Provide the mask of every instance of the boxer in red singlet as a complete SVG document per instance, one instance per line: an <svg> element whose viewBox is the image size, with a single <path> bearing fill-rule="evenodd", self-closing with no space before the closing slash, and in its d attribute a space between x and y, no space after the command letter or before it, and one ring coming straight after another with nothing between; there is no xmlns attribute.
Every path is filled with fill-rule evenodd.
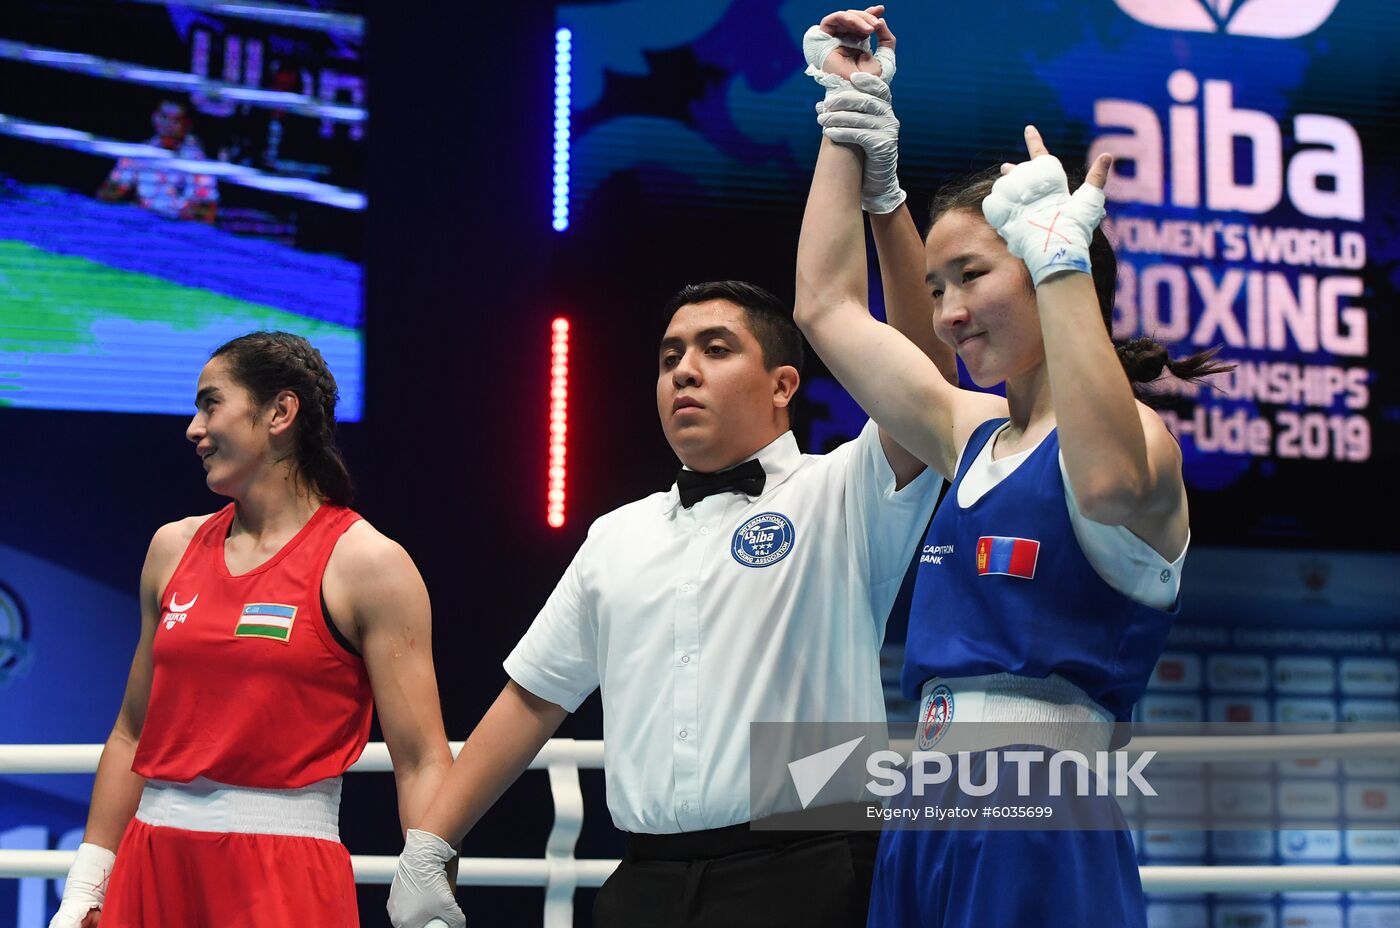
<svg viewBox="0 0 1400 928"><path fill-rule="evenodd" d="M423 582L407 553L348 508L351 482L334 440L336 385L319 352L298 335L261 332L235 339L216 350L198 379L195 414L187 429L214 493L233 499L221 511L163 525L153 537L141 576L142 629L120 712L99 764L86 831L51 928L146 928L290 928L358 925L354 879L337 827L341 774L361 755L376 706L395 771L401 822L406 829L423 813L452 761L444 733L432 660L430 606Z"/></svg>

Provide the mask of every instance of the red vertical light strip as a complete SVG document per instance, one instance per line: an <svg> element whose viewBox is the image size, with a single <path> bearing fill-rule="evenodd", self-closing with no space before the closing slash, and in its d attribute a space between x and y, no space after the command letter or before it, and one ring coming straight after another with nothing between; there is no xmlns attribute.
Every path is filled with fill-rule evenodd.
<svg viewBox="0 0 1400 928"><path fill-rule="evenodd" d="M549 453L547 492L547 523L554 528L563 527L565 520L567 461L568 366L569 321L559 316L552 321L550 384Z"/></svg>

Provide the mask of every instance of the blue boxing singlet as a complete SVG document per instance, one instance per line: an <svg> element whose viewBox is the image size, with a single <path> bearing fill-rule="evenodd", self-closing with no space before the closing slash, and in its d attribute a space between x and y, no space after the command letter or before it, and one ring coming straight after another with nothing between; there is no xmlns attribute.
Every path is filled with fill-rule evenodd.
<svg viewBox="0 0 1400 928"><path fill-rule="evenodd" d="M1004 673L1036 679L1057 675L1071 682L1120 721L1127 721L1164 647L1176 607L1166 612L1138 602L1110 587L1087 560L1075 536L1066 501L1057 431L1051 431L1016 469L969 507L958 506L958 490L977 456L1007 420L998 418L981 424L969 439L950 489L931 522L921 553L910 614L902 687L907 698L918 699L922 685L932 677L959 678Z"/></svg>
<svg viewBox="0 0 1400 928"><path fill-rule="evenodd" d="M1096 748L1108 747L1107 720L1128 721L1162 650L1177 606L1165 611L1138 602L1106 583L1087 558L1075 534L1059 460L1059 436L1054 430L1009 473L966 508L957 502L962 484L1006 419L983 422L970 437L949 490L932 521L921 552L909 626L901 688L912 699L927 691L916 738L919 748L951 751L956 717L970 722L976 740L979 721L1019 722L1038 717L1065 725L1028 726L1050 738L987 748L1074 750L1078 745L1059 739L1101 739ZM1113 797L1093 795L1072 800L1048 799L1055 815L1072 814L1081 828L1006 830L994 827L886 827L881 839L867 924L871 928L981 928L988 925L1112 925L1116 928L1146 928L1145 904L1133 844ZM949 779L931 793L901 795L895 802L946 809L968 803L1037 802L1047 794L1044 767L1037 767L1029 794L1003 779L989 799L965 795ZM972 784L988 782L985 767L994 749L958 752L956 764L969 766Z"/></svg>

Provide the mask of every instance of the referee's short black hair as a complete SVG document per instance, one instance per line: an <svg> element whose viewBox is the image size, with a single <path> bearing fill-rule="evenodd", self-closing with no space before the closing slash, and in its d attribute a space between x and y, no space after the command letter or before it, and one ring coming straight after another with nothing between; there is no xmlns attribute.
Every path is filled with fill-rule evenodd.
<svg viewBox="0 0 1400 928"><path fill-rule="evenodd" d="M668 300L663 311L663 325L667 325L682 306L720 299L733 303L743 310L748 326L761 348L765 368L771 371L780 366L791 366L801 373L804 360L803 340L788 308L772 293L754 284L734 279L687 284Z"/></svg>

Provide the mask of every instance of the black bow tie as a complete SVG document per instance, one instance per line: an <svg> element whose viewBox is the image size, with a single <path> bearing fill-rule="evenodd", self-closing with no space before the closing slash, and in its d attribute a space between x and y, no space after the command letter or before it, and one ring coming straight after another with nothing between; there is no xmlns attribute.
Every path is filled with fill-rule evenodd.
<svg viewBox="0 0 1400 928"><path fill-rule="evenodd" d="M730 469L712 473L701 473L684 469L679 472L677 479L681 505L688 509L701 499L713 494L729 491L739 492L752 496L760 495L765 485L766 475L761 464L756 458Z"/></svg>

